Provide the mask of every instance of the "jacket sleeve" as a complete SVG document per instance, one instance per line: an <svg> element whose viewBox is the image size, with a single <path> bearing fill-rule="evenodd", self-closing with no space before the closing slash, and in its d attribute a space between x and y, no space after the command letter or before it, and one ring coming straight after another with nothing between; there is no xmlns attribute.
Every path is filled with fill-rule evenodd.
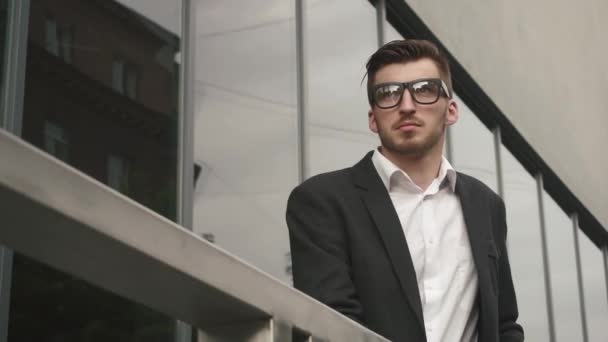
<svg viewBox="0 0 608 342"><path fill-rule="evenodd" d="M362 319L362 308L357 296L356 289L352 280L346 232L337 208L328 195L324 195L322 191L317 191L309 184L305 183L293 190L288 201L286 217L289 233L292 257L294 285L298 289L352 319L361 323Z"/></svg>
<svg viewBox="0 0 608 342"><path fill-rule="evenodd" d="M506 247L507 230L505 205L502 199L498 198L498 225L499 229L496 241L500 250L499 267L498 271L499 283L499 296L498 300L499 310L499 326L500 342L517 342L524 341L524 335L522 327L517 323L518 313L517 302Z"/></svg>

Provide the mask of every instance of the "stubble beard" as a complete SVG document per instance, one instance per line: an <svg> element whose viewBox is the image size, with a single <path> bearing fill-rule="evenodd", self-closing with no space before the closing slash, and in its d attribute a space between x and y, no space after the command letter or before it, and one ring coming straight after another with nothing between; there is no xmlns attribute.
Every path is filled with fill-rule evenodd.
<svg viewBox="0 0 608 342"><path fill-rule="evenodd" d="M393 137L380 130L379 135L382 147L390 153L401 155L401 156L411 158L421 158L429 153L442 141L443 131L438 132L434 131L428 136L423 138L422 141L413 141L418 137L412 136L405 136L404 138L398 137ZM396 141L402 139L402 142Z"/></svg>

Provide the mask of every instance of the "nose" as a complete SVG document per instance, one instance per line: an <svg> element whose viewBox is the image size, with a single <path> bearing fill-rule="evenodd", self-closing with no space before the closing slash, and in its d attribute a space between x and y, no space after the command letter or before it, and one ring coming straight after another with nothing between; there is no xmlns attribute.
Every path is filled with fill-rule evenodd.
<svg viewBox="0 0 608 342"><path fill-rule="evenodd" d="M404 113L405 114L409 114L415 112L416 108L416 104L409 90L405 88L399 107L399 111Z"/></svg>

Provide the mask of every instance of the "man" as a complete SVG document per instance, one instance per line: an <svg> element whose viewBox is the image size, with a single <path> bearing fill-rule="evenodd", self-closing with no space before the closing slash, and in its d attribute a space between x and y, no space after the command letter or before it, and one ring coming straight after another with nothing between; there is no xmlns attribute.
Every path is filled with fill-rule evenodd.
<svg viewBox="0 0 608 342"><path fill-rule="evenodd" d="M297 288L393 341L455 341L462 342L523 341L523 330L516 322L518 312L505 245L506 235L505 209L502 200L486 186L472 177L456 172L442 154L446 128L458 120L458 107L452 96L451 79L448 61L435 45L427 41L407 40L388 43L372 55L367 64L369 110L368 114L369 128L379 135L381 146L368 154L353 167L313 177L294 189L288 201L287 216L293 262L294 283Z"/></svg>

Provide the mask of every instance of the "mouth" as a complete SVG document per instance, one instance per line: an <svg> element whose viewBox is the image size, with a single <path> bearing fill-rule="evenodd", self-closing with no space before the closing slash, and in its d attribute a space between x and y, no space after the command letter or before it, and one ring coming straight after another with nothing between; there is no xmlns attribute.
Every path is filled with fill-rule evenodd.
<svg viewBox="0 0 608 342"><path fill-rule="evenodd" d="M421 126L421 124L417 122L411 121L405 121L407 122L399 123L396 127L397 130L406 131L410 131L415 129Z"/></svg>

